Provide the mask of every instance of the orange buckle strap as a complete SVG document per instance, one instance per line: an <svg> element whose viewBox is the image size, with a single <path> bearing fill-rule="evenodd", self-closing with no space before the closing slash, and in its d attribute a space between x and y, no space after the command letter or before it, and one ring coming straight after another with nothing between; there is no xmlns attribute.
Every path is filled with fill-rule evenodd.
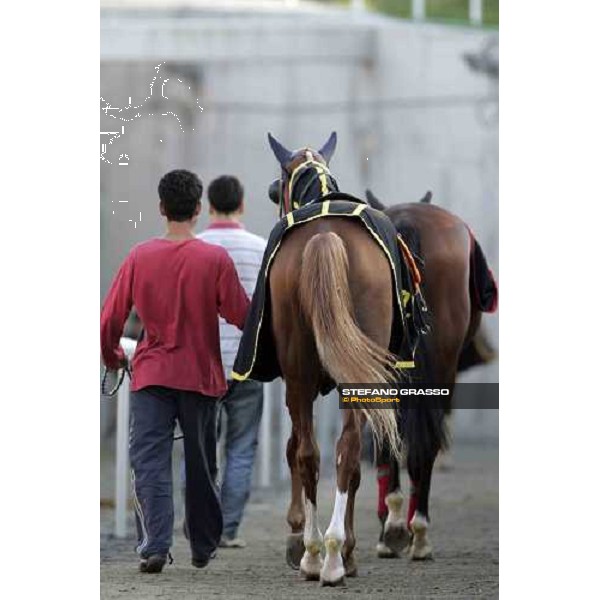
<svg viewBox="0 0 600 600"><path fill-rule="evenodd" d="M397 238L399 242L402 252L409 265L411 272L413 280L418 291L422 278L418 267L410 250L403 239L400 234L397 234Z"/></svg>

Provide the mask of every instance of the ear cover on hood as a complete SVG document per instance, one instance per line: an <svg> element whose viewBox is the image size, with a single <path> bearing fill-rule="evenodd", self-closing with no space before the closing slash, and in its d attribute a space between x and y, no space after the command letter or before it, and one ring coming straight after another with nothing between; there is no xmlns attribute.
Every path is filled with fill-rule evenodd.
<svg viewBox="0 0 600 600"><path fill-rule="evenodd" d="M268 132L268 140L271 148L282 168L286 167L292 159L293 154L288 150L281 144Z"/></svg>
<svg viewBox="0 0 600 600"><path fill-rule="evenodd" d="M272 202L278 205L282 200L282 190L281 179L277 178L269 185L268 192L268 196Z"/></svg>

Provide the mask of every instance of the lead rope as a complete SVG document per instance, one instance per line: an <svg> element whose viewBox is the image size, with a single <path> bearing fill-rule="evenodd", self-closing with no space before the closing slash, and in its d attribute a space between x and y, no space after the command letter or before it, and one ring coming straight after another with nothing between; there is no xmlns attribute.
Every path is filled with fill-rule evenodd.
<svg viewBox="0 0 600 600"><path fill-rule="evenodd" d="M126 373L131 380L131 371L128 363L124 368L120 369L117 381L114 387L109 391L106 390L106 383L108 375L109 370L105 366L104 368L101 383L101 394L104 396L113 397L117 393L123 382Z"/></svg>
<svg viewBox="0 0 600 600"><path fill-rule="evenodd" d="M106 382L108 375L109 370L104 366L103 374L101 382L101 395L106 396L111 398L115 396L122 384L126 373L131 381L131 371L129 364L123 368L119 370L119 374L117 382L113 388L110 391L106 391ZM183 434L173 437L174 441L176 441L184 438Z"/></svg>

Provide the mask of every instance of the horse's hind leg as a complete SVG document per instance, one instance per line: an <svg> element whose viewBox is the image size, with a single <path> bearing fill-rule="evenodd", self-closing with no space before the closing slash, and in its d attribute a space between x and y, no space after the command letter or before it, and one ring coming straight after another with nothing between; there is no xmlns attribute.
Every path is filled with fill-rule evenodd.
<svg viewBox="0 0 600 600"><path fill-rule="evenodd" d="M354 551L356 541L354 531L354 509L356 493L360 485L361 477L360 462L358 468L349 481L348 500L345 518L345 529L346 539L342 549L342 555L345 573L346 577L353 577L357 576L358 572Z"/></svg>
<svg viewBox="0 0 600 600"><path fill-rule="evenodd" d="M433 436L434 440L429 443L427 448L421 449L418 457L411 455L411 447L408 448L407 467L411 483L411 487L407 520L408 526L413 536L409 555L412 560L422 560L432 558L432 547L428 538L429 520L429 499L433 466L445 436L442 424L440 436ZM444 385L450 388L450 398L452 397L456 375L456 368L458 353L458 348L450 346L450 351L441 355L443 359L439 363L447 365L445 371L440 371L439 381L438 385ZM443 415L436 409L431 412L429 416L431 420L443 420ZM454 339L459 339L456 335Z"/></svg>
<svg viewBox="0 0 600 600"><path fill-rule="evenodd" d="M356 493L360 485L361 480L360 457L360 449L359 447L357 467L350 476L348 492L348 500L345 518L345 529L346 539L342 549L342 555L345 572L346 577L353 577L357 576L358 572L354 551L356 540L354 532L354 510ZM359 440L360 442L365 420L364 414L360 413L356 413L359 420L358 428L359 430ZM336 455L339 455L339 449Z"/></svg>
<svg viewBox="0 0 600 600"><path fill-rule="evenodd" d="M392 456L388 443L384 442L382 446L377 445L377 459L378 505L377 512L381 525L380 537L376 547L378 558L397 558L409 543L409 534L402 516L402 509L404 498L401 491L400 480L400 463Z"/></svg>
<svg viewBox="0 0 600 600"><path fill-rule="evenodd" d="M301 560L305 550L303 538L303 533L305 522L304 508L302 498L302 480L300 476L297 459L297 455L299 442L299 418L292 413L298 409L293 406L288 406L289 411L292 418L292 432L288 441L286 454L291 476L291 500L287 516L287 520L292 532L288 537L286 551L286 562L294 569L299 569Z"/></svg>
<svg viewBox="0 0 600 600"><path fill-rule="evenodd" d="M383 500L385 507L385 520L382 527L382 537L378 549L378 555L381 557L398 557L404 549L408 546L410 539L409 533L403 519L402 510L404 499L400 487L400 479L399 474L400 466L398 461L393 457L389 457L389 482L387 492Z"/></svg>
<svg viewBox="0 0 600 600"><path fill-rule="evenodd" d="M398 463L392 457L388 442L382 443L376 443L376 456L377 478L378 492L377 515L381 526L379 539L376 548L377 555L381 558L393 558L398 555L389 547L384 543L384 535L385 525L389 511L386 502L387 495L400 488Z"/></svg>
<svg viewBox="0 0 600 600"><path fill-rule="evenodd" d="M336 446L337 486L334 508L330 524L325 534L325 540L326 556L320 576L321 584L334 586L343 582L345 572L344 561L341 553L343 545L349 574L356 575L356 567L353 555L355 541L352 522L354 497L360 481L360 455L361 441L360 437L362 418L358 410L343 410L343 430Z"/></svg>
<svg viewBox="0 0 600 600"><path fill-rule="evenodd" d="M317 511L317 486L319 475L320 456L313 429L313 403L317 391L311 394L307 393L307 383L298 383L287 380L286 385L288 406L295 407L290 413L292 417L293 435L295 432L297 441L296 460L295 466L299 477L294 481L294 471L292 483L294 495L288 516L292 515L292 532L299 522L295 516L294 501L298 502L301 492L297 482L301 481L305 493L304 530L304 553L300 562L300 572L306 579L318 581L322 565L321 552L323 541L323 537L319 529Z"/></svg>
<svg viewBox="0 0 600 600"><path fill-rule="evenodd" d="M423 560L432 558L432 548L428 538L429 519L428 508L432 472L435 454L418 467L412 464L409 456L408 469L411 482L411 490L407 518L407 522L413 536L409 554L411 560Z"/></svg>

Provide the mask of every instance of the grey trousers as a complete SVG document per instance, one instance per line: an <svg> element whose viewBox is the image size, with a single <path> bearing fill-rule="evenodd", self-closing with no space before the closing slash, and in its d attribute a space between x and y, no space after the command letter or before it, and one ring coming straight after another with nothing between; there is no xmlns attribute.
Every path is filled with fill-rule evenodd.
<svg viewBox="0 0 600 600"><path fill-rule="evenodd" d="M136 550L143 559L154 554L166 555L172 543L174 516L172 470L172 451L175 422L178 421L184 435L184 449L186 461L186 519L193 558L201 560L208 559L218 545L221 536L223 524L221 508L215 482L217 472L216 461L216 399L196 393L155 386L150 386L131 393L130 456L138 541Z"/></svg>

